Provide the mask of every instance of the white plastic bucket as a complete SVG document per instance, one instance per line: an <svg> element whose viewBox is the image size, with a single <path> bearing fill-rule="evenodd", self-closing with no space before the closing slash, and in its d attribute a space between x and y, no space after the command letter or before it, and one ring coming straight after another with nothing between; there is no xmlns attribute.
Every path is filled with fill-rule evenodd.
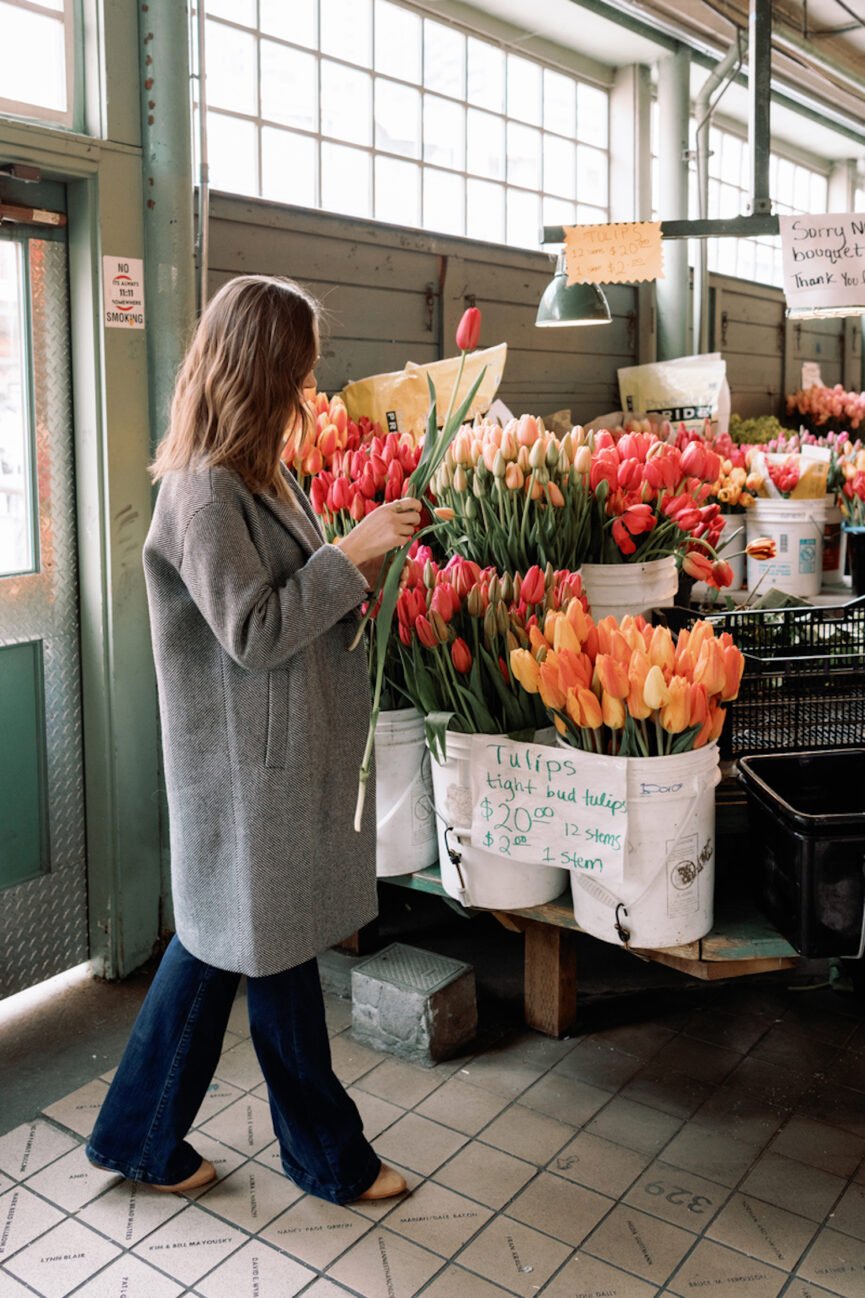
<svg viewBox="0 0 865 1298"><path fill-rule="evenodd" d="M846 533L842 529L843 514L838 506L835 493L828 493L825 497L825 518L823 540L823 552L822 577L823 585L834 587L843 586L846 560Z"/></svg>
<svg viewBox="0 0 865 1298"><path fill-rule="evenodd" d="M380 712L376 728L375 749L377 835L376 855L377 876L386 877L411 873L435 864L438 852L433 805L429 755L425 745L423 717L415 708Z"/></svg>
<svg viewBox="0 0 865 1298"><path fill-rule="evenodd" d="M590 611L595 622L610 614L620 620L628 613L635 616L655 607L673 606L678 588L678 573L674 555L644 563L602 564L583 564L581 571L583 587L589 601Z"/></svg>
<svg viewBox="0 0 865 1298"><path fill-rule="evenodd" d="M571 870L571 884L575 918L582 929L603 940L619 945L624 941L616 925L628 933L628 944L635 948L662 949L696 941L711 931L713 920L715 840L715 787L720 779L718 746L712 745L675 756L627 759L628 819L623 883L605 885L588 874Z"/></svg>
<svg viewBox="0 0 865 1298"><path fill-rule="evenodd" d="M439 853L442 883L447 894L467 906L491 909L519 909L549 903L568 889L567 870L552 867L509 861L473 844L471 838L472 801L470 771L471 736L448 732L446 739L446 760L442 765L432 754L432 776L435 798ZM449 847L460 859L458 864L450 859Z"/></svg>
<svg viewBox="0 0 865 1298"><path fill-rule="evenodd" d="M742 514L724 514L724 525L717 547L718 557L728 562L733 571L733 580L730 590L739 590L745 585L745 555L736 551L744 552L746 542L746 516ZM730 558L726 551L735 556Z"/></svg>
<svg viewBox="0 0 865 1298"><path fill-rule="evenodd" d="M822 559L825 501L821 499L757 499L747 514L748 542L764 536L776 541L777 553L775 559L763 561L748 557L748 589L754 591L759 582L761 595L774 587L788 594L805 597L818 595L823 580Z"/></svg>

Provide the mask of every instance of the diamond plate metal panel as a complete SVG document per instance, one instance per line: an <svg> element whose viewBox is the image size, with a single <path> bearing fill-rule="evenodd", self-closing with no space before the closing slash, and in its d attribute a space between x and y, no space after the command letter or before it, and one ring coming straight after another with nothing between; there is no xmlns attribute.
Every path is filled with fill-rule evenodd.
<svg viewBox="0 0 865 1298"><path fill-rule="evenodd" d="M356 966L366 975L405 989L428 994L444 986L468 970L470 966L454 959L400 943L395 943Z"/></svg>
<svg viewBox="0 0 865 1298"><path fill-rule="evenodd" d="M4 891L0 897L0 997L18 991L87 960L88 932L84 805L70 353L66 246L60 242L28 241L31 303L31 345L35 392L35 440L39 509L39 572L0 580L0 644L37 639L43 641L48 770L50 869L45 875Z"/></svg>

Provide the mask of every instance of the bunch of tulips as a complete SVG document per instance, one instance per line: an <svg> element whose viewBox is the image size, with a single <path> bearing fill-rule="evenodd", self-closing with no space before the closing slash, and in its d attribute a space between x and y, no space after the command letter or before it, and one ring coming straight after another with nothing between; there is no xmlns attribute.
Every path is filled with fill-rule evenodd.
<svg viewBox="0 0 865 1298"><path fill-rule="evenodd" d="M787 397L787 413L796 415L813 428L825 428L832 423L840 430L857 430L865 421L865 392L846 391L840 383L831 388L817 385L799 391Z"/></svg>
<svg viewBox="0 0 865 1298"><path fill-rule="evenodd" d="M682 552L690 538L711 549L723 528L718 504L707 504L722 463L716 452L697 440L682 450L650 433L625 433L617 439L607 429L590 434L577 427L560 439L545 429L541 420L525 415L503 427L482 422L460 430L431 485L435 495L455 516L444 529L449 545L481 565L521 571L535 561L565 569L578 569L582 563L640 562Z"/></svg>
<svg viewBox="0 0 865 1298"><path fill-rule="evenodd" d="M337 456L356 451L382 432L381 427L363 416L357 421L351 420L340 396L327 397L325 393L318 393L309 404L311 419L303 437L298 445L288 443L282 458L295 472L302 485L309 489L309 479L313 479L324 470L331 469Z"/></svg>
<svg viewBox="0 0 865 1298"><path fill-rule="evenodd" d="M856 457L862 448L862 440L857 438L854 443L846 432L830 432L820 435L804 430L798 433L792 432L785 436L780 436L768 443L766 449L771 453L789 455L799 454L803 447L812 446L823 448L829 451L829 464L827 480L827 491L837 493L842 489L845 479L844 466Z"/></svg>
<svg viewBox="0 0 865 1298"><path fill-rule="evenodd" d="M843 485L837 499L847 525L851 527L865 527L865 450L861 449L843 462Z"/></svg>
<svg viewBox="0 0 865 1298"><path fill-rule="evenodd" d="M428 718L428 727L450 728L465 733L510 733L531 731L548 723L541 702L516 689L509 664L511 650L530 647L548 615L577 605L585 617L586 605L579 574L532 566L523 574L501 573L456 556L442 567L419 553L405 565L403 588L397 603L398 642L405 693Z"/></svg>
<svg viewBox="0 0 865 1298"><path fill-rule="evenodd" d="M596 625L577 600L562 611L549 611L540 625L530 630L530 646L511 650L511 671L528 697L541 699L559 734L575 747L598 754L637 757L660 756L692 750L720 738L725 718L725 705L737 698L745 660L726 631L717 637L711 622L701 621L674 637L668 627L648 625L642 617L604 618Z"/></svg>
<svg viewBox="0 0 865 1298"><path fill-rule="evenodd" d="M407 489L406 485L420 460L422 447L409 436L390 433L383 437L377 434L356 449L337 451L332 458L330 468L323 469L310 481L309 494L313 507L321 517L328 541L345 534L378 506L401 498Z"/></svg>

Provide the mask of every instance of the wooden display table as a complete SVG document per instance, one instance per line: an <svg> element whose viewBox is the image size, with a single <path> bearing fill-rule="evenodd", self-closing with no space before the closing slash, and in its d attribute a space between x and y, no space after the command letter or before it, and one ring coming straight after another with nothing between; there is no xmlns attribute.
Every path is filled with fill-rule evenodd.
<svg viewBox="0 0 865 1298"><path fill-rule="evenodd" d="M526 1024L555 1038L568 1034L575 1026L577 1014L577 954L576 933L581 931L575 920L569 892L550 904L522 910L489 912L507 929L525 933L524 997ZM663 964L702 980L715 980L792 968L799 957L795 950L753 905L744 904L733 910L719 910L712 933L695 943L661 950L630 950L635 956ZM446 897L437 866L413 874L384 878L379 882ZM458 902L448 897L450 906L463 911Z"/></svg>

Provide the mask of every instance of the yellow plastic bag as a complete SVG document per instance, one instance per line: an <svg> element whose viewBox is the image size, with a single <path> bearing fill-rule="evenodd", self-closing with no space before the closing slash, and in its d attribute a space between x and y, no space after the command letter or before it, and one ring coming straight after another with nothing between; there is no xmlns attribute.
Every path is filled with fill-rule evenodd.
<svg viewBox="0 0 865 1298"><path fill-rule="evenodd" d="M436 388L438 422L443 425L459 370L460 358L455 357L423 365L408 363L402 371L373 376L348 384L341 394L351 419L365 415L388 431L408 432L417 439L425 432L429 407L428 374ZM474 352L467 356L456 404L465 397L481 369L486 366L486 373L467 415L468 420L489 409L501 383L506 362L507 344L502 343L494 347Z"/></svg>

